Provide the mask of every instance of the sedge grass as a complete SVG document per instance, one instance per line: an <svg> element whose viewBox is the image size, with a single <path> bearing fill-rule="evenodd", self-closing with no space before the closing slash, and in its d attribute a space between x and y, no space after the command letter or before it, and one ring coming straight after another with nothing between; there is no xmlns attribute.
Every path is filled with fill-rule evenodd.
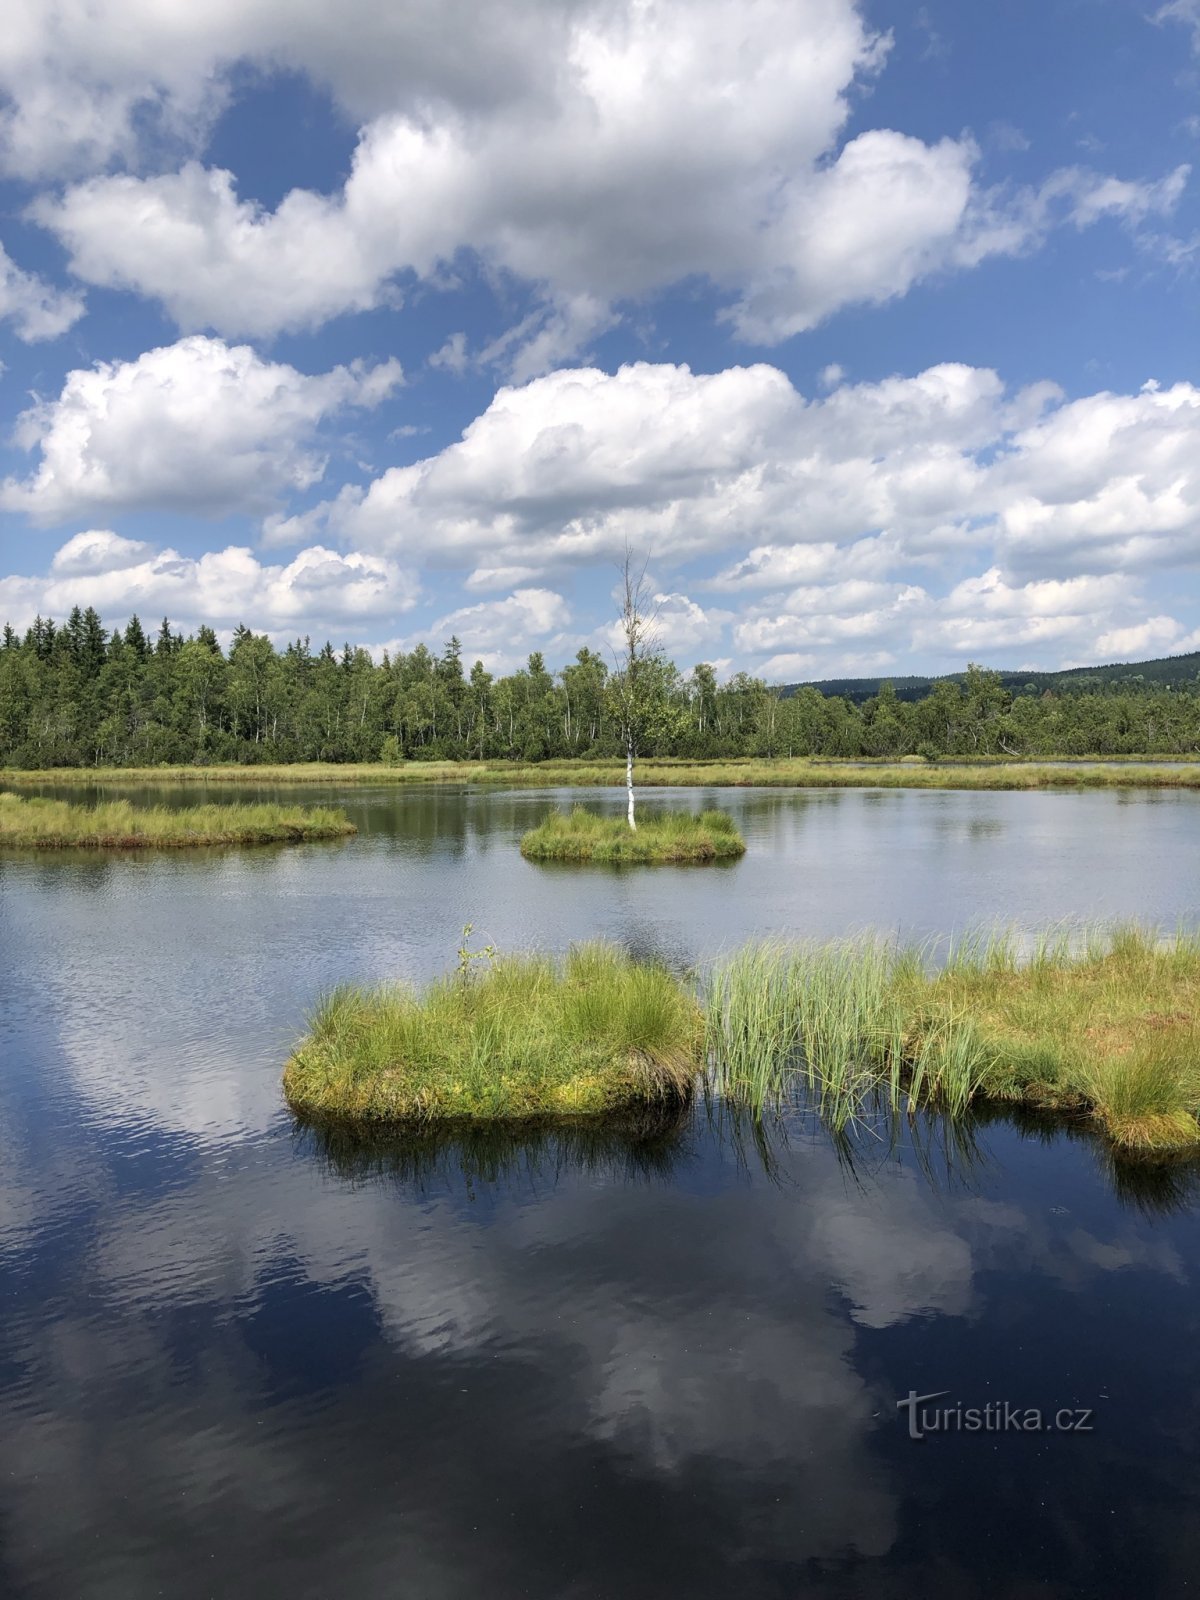
<svg viewBox="0 0 1200 1600"><path fill-rule="evenodd" d="M644 815L634 831L623 817L601 816L577 806L569 813L555 812L523 836L520 847L522 855L533 860L648 864L708 862L742 856L747 848L731 817L721 811L709 810L697 816L674 812Z"/></svg>
<svg viewBox="0 0 1200 1600"><path fill-rule="evenodd" d="M614 947L595 943L574 949L562 964L540 955L519 955L494 959L481 971L461 971L441 979L420 994L401 986L336 989L322 1000L311 1017L309 1031L285 1067L284 1091L293 1109L309 1117L383 1123L590 1116L687 1098L701 1062L703 1024L694 995L665 969L636 962Z"/></svg>
<svg viewBox="0 0 1200 1600"><path fill-rule="evenodd" d="M896 946L874 937L823 944L768 943L749 946L715 969L709 980L706 1009L707 1045L717 1088L757 1109L782 1101L797 1088L805 1088L834 1128L845 1126L873 1096L884 1095L891 1106L928 1106L959 1116L975 1101L1000 1101L1088 1116L1119 1152L1149 1155L1200 1148L1200 940L1187 934L1163 941L1151 931L1126 926L1107 933L1054 931L1023 953L1012 934L981 935L957 944L939 966L928 949Z"/></svg>
<svg viewBox="0 0 1200 1600"><path fill-rule="evenodd" d="M953 758L931 763L906 758L841 761L820 756L699 760L657 757L639 762L639 782L645 786L722 787L805 787L980 790L1149 788L1158 789L1200 788L1200 759L1183 757L1040 759ZM626 780L624 763L610 759L555 759L535 764L491 759L484 761L405 761L398 763L327 763L186 765L147 767L92 767L0 770L0 781L12 786L59 785L236 784L240 785L463 784L502 787L622 786Z"/></svg>
<svg viewBox="0 0 1200 1600"><path fill-rule="evenodd" d="M0 847L44 849L89 848L178 848L194 846L308 841L346 836L358 831L340 809L269 804L203 805L179 809L136 807L126 800L103 802L95 806L75 805L65 801L0 793Z"/></svg>

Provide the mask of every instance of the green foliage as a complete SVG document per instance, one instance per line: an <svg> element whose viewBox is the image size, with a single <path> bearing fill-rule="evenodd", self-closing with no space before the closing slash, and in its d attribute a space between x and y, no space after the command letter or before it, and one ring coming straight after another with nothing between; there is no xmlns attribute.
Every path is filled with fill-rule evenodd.
<svg viewBox="0 0 1200 1600"><path fill-rule="evenodd" d="M399 985L367 990L342 986L326 997L311 1016L309 1032L284 1069L284 1089L292 1107L310 1116L370 1121L512 1119L599 1114L686 1097L700 1063L702 1024L694 996L664 969L636 962L612 946L593 943L573 950L562 965L536 954L493 959L482 972L460 971L433 984L421 996Z"/></svg>
<svg viewBox="0 0 1200 1600"><path fill-rule="evenodd" d="M712 809L697 816L671 812L643 816L635 833L621 817L603 817L576 806L570 813L552 812L538 827L526 833L521 840L521 854L533 860L643 864L695 863L738 857L745 852L745 843L729 815Z"/></svg>
<svg viewBox="0 0 1200 1600"><path fill-rule="evenodd" d="M1200 1145L1200 939L1182 935L1166 942L1147 930L1123 928L1109 932L1056 930L1022 955L1013 934L985 934L962 941L938 965L926 950L896 946L873 937L827 944L752 944L713 970L706 999L707 1045L718 1090L759 1112L803 1089L834 1127L843 1127L878 1095L894 1110L929 1104L959 1116L976 1100L1011 1100L1031 1107L1087 1113L1120 1151L1148 1154Z"/></svg>
<svg viewBox="0 0 1200 1600"><path fill-rule="evenodd" d="M1051 694L972 666L962 676L925 684L919 700L902 679L847 698L806 686L786 693L743 673L719 684L712 666L699 662L689 674L649 648L633 667L611 674L600 655L586 649L555 675L537 652L518 672L496 678L476 662L467 675L457 639L436 656L424 645L375 663L366 650L296 640L279 651L268 637L239 626L226 655L209 627L185 640L164 620L151 642L137 617L111 635L91 608L73 611L63 626L39 617L22 638L8 628L0 639L0 766L24 769L337 763L556 762L582 757L608 761L624 754L630 732L639 760L896 760L915 753L932 759L1073 756L1189 755L1200 753L1200 699L1195 676L1162 684L1150 672L1109 680L1103 670L1078 680L1084 687Z"/></svg>
<svg viewBox="0 0 1200 1600"><path fill-rule="evenodd" d="M205 805L179 809L135 807L125 800L107 802L91 807L43 798L27 798L0 792L0 847L27 848L168 848L239 843L299 842L347 836L357 831L340 809L261 804Z"/></svg>
<svg viewBox="0 0 1200 1600"><path fill-rule="evenodd" d="M492 962L496 957L498 952L495 946L489 943L478 951L472 951L468 945L475 925L469 922L462 929L462 943L458 950L458 975L465 983L470 977L473 963L481 961Z"/></svg>

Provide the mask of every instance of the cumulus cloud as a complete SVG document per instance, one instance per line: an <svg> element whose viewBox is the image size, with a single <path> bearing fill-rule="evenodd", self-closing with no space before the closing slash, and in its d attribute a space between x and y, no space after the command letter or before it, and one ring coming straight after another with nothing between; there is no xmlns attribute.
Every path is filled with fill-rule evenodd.
<svg viewBox="0 0 1200 1600"><path fill-rule="evenodd" d="M534 586L548 575L618 561L626 545L651 550L662 571L724 562L687 582L694 595L660 585L673 650L683 658L719 653L727 626L740 657L792 664L834 654L860 661L924 649L948 657L1035 649L1085 651L1103 637L1149 625L1139 580L1167 564L1196 561L1200 515L1200 391L1187 384L1068 400L1046 383L1011 392L993 371L951 364L805 399L776 368L763 365L700 375L680 366L638 363L610 375L593 369L562 371L500 392L456 444L270 528L276 541L334 539L415 563L467 570L466 588L480 592ZM738 601L737 615L697 602L695 590Z"/></svg>
<svg viewBox="0 0 1200 1600"><path fill-rule="evenodd" d="M0 149L6 170L30 177L108 167L115 159L135 165L166 145L196 148L229 98L231 71L237 63L305 72L359 123L396 107L446 104L476 110L537 98L564 49L572 6L513 0L497 13L465 0L441 0L434 14L419 6L380 6L372 0L347 0L333 8L323 0L223 0L202 7L178 0L9 0L0 42Z"/></svg>
<svg viewBox="0 0 1200 1600"><path fill-rule="evenodd" d="M19 339L28 343L57 338L71 327L84 313L84 301L80 295L56 289L37 276L20 269L0 245L0 321L11 321Z"/></svg>
<svg viewBox="0 0 1200 1600"><path fill-rule="evenodd" d="M74 605L95 607L109 623L136 613L147 616L169 615L176 623L192 629L200 623L229 628L243 621L254 628L278 634L315 632L326 627L341 627L406 611L417 601L418 589L414 578L386 557L340 553L317 546L300 551L287 565L265 565L247 548L233 546L194 557L127 539L109 530L92 530L72 536L57 552L46 576L0 578L0 616L23 628L38 614L64 617Z"/></svg>
<svg viewBox="0 0 1200 1600"><path fill-rule="evenodd" d="M984 653L1048 644L1062 645L1093 640L1111 615L1136 600L1136 588L1130 579L1122 575L1034 581L1021 585L1008 584L997 567L957 584L913 631L913 644L918 648L932 648L969 658Z"/></svg>
<svg viewBox="0 0 1200 1600"><path fill-rule="evenodd" d="M152 547L147 543L122 537L109 530L87 530L73 536L56 551L51 563L51 572L56 578L93 577L112 571L131 568L152 555Z"/></svg>
<svg viewBox="0 0 1200 1600"><path fill-rule="evenodd" d="M460 250L475 251L488 271L536 286L539 305L482 356L505 361L518 380L554 367L613 324L620 303L702 275L729 295L731 321L744 339L771 344L814 326L847 304L887 302L931 275L1034 247L1053 224L1118 216L1132 224L1177 202L1187 170L1148 184L1067 170L1036 189L981 188L976 144L965 135L927 143L896 129L869 129L840 144L854 89L882 68L889 42L867 28L852 0L662 0L513 6L511 37L448 5L431 25L403 14L387 19L327 14L323 33L305 3L295 19L274 0L250 0L245 16L208 19L202 33L170 4L143 18L150 40L165 33L160 71L140 40L124 49L106 38L93 62L78 48L91 27L75 27L53 56L94 110L80 136L45 125L49 161L58 147L129 152L140 84L162 125L203 127L204 109L219 99L224 65L239 58L295 65L329 87L363 123L349 178L337 194L295 188L271 211L238 194L233 173L192 160L155 175L101 171L33 208L69 249L73 272L94 285L133 289L159 300L184 330L214 329L228 337L313 327L338 314L394 301L410 276L436 283ZM8 46L13 117L24 105L14 65L29 42ZM138 0L99 0L99 17L135 8ZM29 22L28 38L45 38L41 16ZM23 149L12 125L9 152Z"/></svg>
<svg viewBox="0 0 1200 1600"><path fill-rule="evenodd" d="M1127 658L1147 650L1190 647L1179 622L1165 615L1147 617L1137 582L1123 574L1011 584L994 568L962 581L940 596L920 586L843 583L803 588L765 603L734 628L735 645L746 654L768 657L759 668L767 677L784 680L850 672L857 676L886 670L915 656L942 661L987 660L1013 666L1052 650L1051 659L1065 661ZM1141 617L1114 628L1113 618Z"/></svg>
<svg viewBox="0 0 1200 1600"><path fill-rule="evenodd" d="M746 549L705 584L734 593L832 577L878 578L906 564L962 559L991 541L1007 569L1022 579L1119 569L1133 571L1194 557L1200 521L1200 389L1185 383L1130 395L1102 393L1069 402L1046 383L1010 393L994 371L949 364L871 384L844 385L821 399L805 399L779 370L765 364L700 375L683 366L636 363L611 375L594 369L561 370L523 386L503 388L455 444L270 529L277 542L327 536L439 565L473 567L471 587L501 587L511 576L618 559L626 544L653 549L660 564Z"/></svg>
<svg viewBox="0 0 1200 1600"><path fill-rule="evenodd" d="M467 660L482 659L489 667L511 668L532 650L563 645L571 616L567 602L561 594L545 588L523 587L501 600L481 602L454 610L437 619L432 626L432 637L440 639L459 637Z"/></svg>
<svg viewBox="0 0 1200 1600"><path fill-rule="evenodd" d="M372 368L356 364L311 377L288 365L264 360L247 346L230 347L218 340L196 336L150 351L130 362L105 362L69 372L59 397L38 402L17 420L15 442L41 456L35 471L23 480L8 478L0 489L0 509L25 512L38 521L55 524L88 513L152 507L219 516L235 510L267 510L283 492L308 489L322 478L326 457L316 445L316 429L325 418L349 406L376 406L402 378L394 360Z"/></svg>
<svg viewBox="0 0 1200 1600"><path fill-rule="evenodd" d="M627 545L653 551L665 647L682 662L724 657L782 676L811 676L810 666L882 668L917 651L939 658L1111 655L1136 638L1184 649L1170 605L1142 590L1165 567L1195 564L1200 545L1200 390L1188 384L1068 400L1046 383L1010 391L994 371L950 364L807 398L769 364L700 375L683 366L639 362L616 371L566 370L501 390L455 444L305 510L265 521L267 543L301 547L300 567L285 568L287 596L263 599L268 618L351 614L323 604L315 579L327 571L335 598L365 583L363 616L384 618L406 605L412 582L395 576L425 568L462 573L465 603L420 624L413 637L460 635L468 654L507 667L539 647L557 664L584 642L603 643L606 614L574 616L565 597L573 573L618 563ZM251 405L203 458L186 454L212 409L207 399L193 419L154 377L145 406L124 411L126 384L97 369L103 401L68 407L45 428L44 491L56 506L58 473L78 503L105 503L85 475L100 460L105 492L129 505L152 504L198 474L221 504L256 504L266 482L277 496L312 485L321 464L312 434L323 407L368 402L393 381L388 372L342 369L315 379L259 363L288 403ZM161 595L174 559L95 528L67 541L46 579L120 601L132 572ZM130 418L168 442L179 436L185 470L168 472ZM46 584L18 578L8 610L47 605ZM39 475L4 492L37 504ZM193 344L230 355L218 341L186 340L163 355Z"/></svg>
<svg viewBox="0 0 1200 1600"><path fill-rule="evenodd" d="M1018 570L1094 570L1098 567L1143 568L1195 560L1200 522L1200 475L1196 454L1200 435L1200 388L1182 382L1164 390L1151 381L1136 396L1103 392L1061 405L1013 438L1010 452L994 469L1003 550Z"/></svg>
<svg viewBox="0 0 1200 1600"><path fill-rule="evenodd" d="M1100 635L1096 642L1100 659L1120 660L1160 653L1185 651L1197 648L1197 636L1195 632L1188 638L1182 638L1183 629L1177 620L1165 615L1157 615L1148 618L1140 624L1114 629Z"/></svg>
<svg viewBox="0 0 1200 1600"><path fill-rule="evenodd" d="M626 544L654 548L657 558L676 561L770 538L776 544L829 543L886 526L922 538L978 495L982 470L970 452L993 446L998 432L1039 414L1050 392L1039 388L1008 398L994 372L948 364L908 378L840 390L818 402L805 401L781 371L766 364L697 375L685 366L636 362L611 375L595 369L559 371L518 388L503 388L457 442L434 456L386 472L363 491L351 488L302 518L270 528L276 541L334 534L361 548L400 550L443 565L560 567L619 558Z"/></svg>

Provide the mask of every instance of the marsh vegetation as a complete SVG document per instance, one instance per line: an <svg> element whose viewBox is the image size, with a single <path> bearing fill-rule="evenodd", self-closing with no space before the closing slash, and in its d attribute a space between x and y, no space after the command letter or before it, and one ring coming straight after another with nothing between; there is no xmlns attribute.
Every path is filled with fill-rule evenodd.
<svg viewBox="0 0 1200 1600"><path fill-rule="evenodd" d="M137 807L126 800L106 801L91 807L59 800L0 793L0 846L41 849L68 848L180 848L206 845L283 843L338 838L358 831L339 808L290 806L269 803L221 805L209 804L183 808Z"/></svg>
<svg viewBox="0 0 1200 1600"><path fill-rule="evenodd" d="M643 816L635 832L622 817L601 816L577 806L569 813L555 812L521 838L521 852L527 859L628 864L699 863L738 857L745 853L746 845L731 816L713 809L697 815L671 812Z"/></svg>
<svg viewBox="0 0 1200 1600"><path fill-rule="evenodd" d="M419 994L402 987L336 989L320 1003L284 1075L292 1107L311 1116L382 1122L584 1116L687 1097L699 1081L714 1098L754 1119L802 1100L835 1135L865 1116L929 1110L959 1120L981 1106L1002 1104L1084 1121L1124 1156L1200 1151L1200 935L1161 939L1148 930L1126 926L1112 931L1056 932L1023 945L1015 934L979 934L942 951L871 936L823 943L753 943L711 967L699 990L658 966L640 964L611 945L578 946L562 964L541 956L461 951L459 970Z"/></svg>
<svg viewBox="0 0 1200 1600"><path fill-rule="evenodd" d="M1015 934L976 935L953 946L940 963L930 948L897 945L872 936L828 943L770 942L750 945L714 970L706 995L707 1043L715 1082L724 1093L757 1109L777 1104L798 1089L812 1096L832 1127L843 1127L879 1096L895 1107L929 1106L959 1117L976 1101L1000 1101L1087 1117L1122 1151L1146 1153L1193 1150L1200 1144L1200 937L1182 934L1163 941L1149 931L1130 926L1110 932L1058 933L1040 937L1024 952Z"/></svg>
<svg viewBox="0 0 1200 1600"><path fill-rule="evenodd" d="M662 967L636 962L611 945L595 944L574 948L562 963L540 955L493 956L472 972L474 952L461 951L459 969L419 993L400 985L337 988L319 1003L284 1073L284 1090L292 1107L312 1117L384 1122L589 1116L675 1100L689 1096L702 1060L703 1022L695 995Z"/></svg>
<svg viewBox="0 0 1200 1600"><path fill-rule="evenodd" d="M758 759L689 760L663 757L639 761L638 782L644 787L874 788L935 790L1101 790L1115 788L1200 789L1200 759L1154 763L1113 758L1097 762L1046 762L985 758L942 761L865 759L842 761L810 757ZM496 788L625 787L626 767L616 760L579 759L543 762L418 760L398 762L191 765L38 769L0 769L0 781L12 785L210 785L476 785Z"/></svg>

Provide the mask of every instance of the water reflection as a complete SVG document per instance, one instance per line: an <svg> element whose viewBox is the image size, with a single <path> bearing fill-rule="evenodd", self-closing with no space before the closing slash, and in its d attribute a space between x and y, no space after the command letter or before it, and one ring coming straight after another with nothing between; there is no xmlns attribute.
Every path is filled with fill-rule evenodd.
<svg viewBox="0 0 1200 1600"><path fill-rule="evenodd" d="M343 797L363 831L343 849L216 853L200 858L0 863L0 1592L21 1596L418 1594L554 1600L804 1596L1114 1596L1185 1591L1200 1495L1194 1368L1200 1184L1195 1166L1119 1167L1082 1127L987 1112L961 1124L869 1113L834 1142L801 1104L760 1125L702 1101L671 1124L393 1143L297 1128L280 1103L279 1070L313 995L339 978L423 977L450 964L465 920L499 944L551 947L602 933L684 968L753 933L836 934L870 924L920 935L984 921L1137 914L1169 925L1196 905L1197 797L969 795L723 794L752 846L733 872L544 876L518 857L518 833L564 796L354 791ZM895 1404L909 1389L1098 1409L1094 1438L908 1441Z"/></svg>
<svg viewBox="0 0 1200 1600"><path fill-rule="evenodd" d="M609 1182L667 1179L694 1155L691 1108L679 1104L611 1118L510 1125L472 1124L380 1129L294 1117L296 1148L338 1179L357 1184L388 1179L423 1189L461 1187L472 1196L478 1186L535 1191L550 1187L574 1173Z"/></svg>
<svg viewBox="0 0 1200 1600"><path fill-rule="evenodd" d="M456 1190L475 1198L483 1187L500 1194L544 1191L577 1176L607 1183L681 1180L704 1146L719 1148L747 1180L796 1191L810 1184L815 1146L835 1160L845 1186L873 1200L886 1187L894 1171L914 1175L935 1197L977 1197L1003 1175L987 1133L998 1129L1051 1150L1072 1143L1088 1153L1095 1170L1118 1204L1146 1218L1187 1214L1200 1200L1200 1158L1172 1155L1156 1160L1123 1158L1084 1117L987 1103L956 1119L930 1109L896 1108L884 1096L868 1102L847 1125L831 1128L800 1086L789 1103L759 1115L717 1095L700 1095L690 1104L655 1108L597 1121L366 1127L292 1116L294 1151L334 1178L352 1184L390 1181L419 1191Z"/></svg>

